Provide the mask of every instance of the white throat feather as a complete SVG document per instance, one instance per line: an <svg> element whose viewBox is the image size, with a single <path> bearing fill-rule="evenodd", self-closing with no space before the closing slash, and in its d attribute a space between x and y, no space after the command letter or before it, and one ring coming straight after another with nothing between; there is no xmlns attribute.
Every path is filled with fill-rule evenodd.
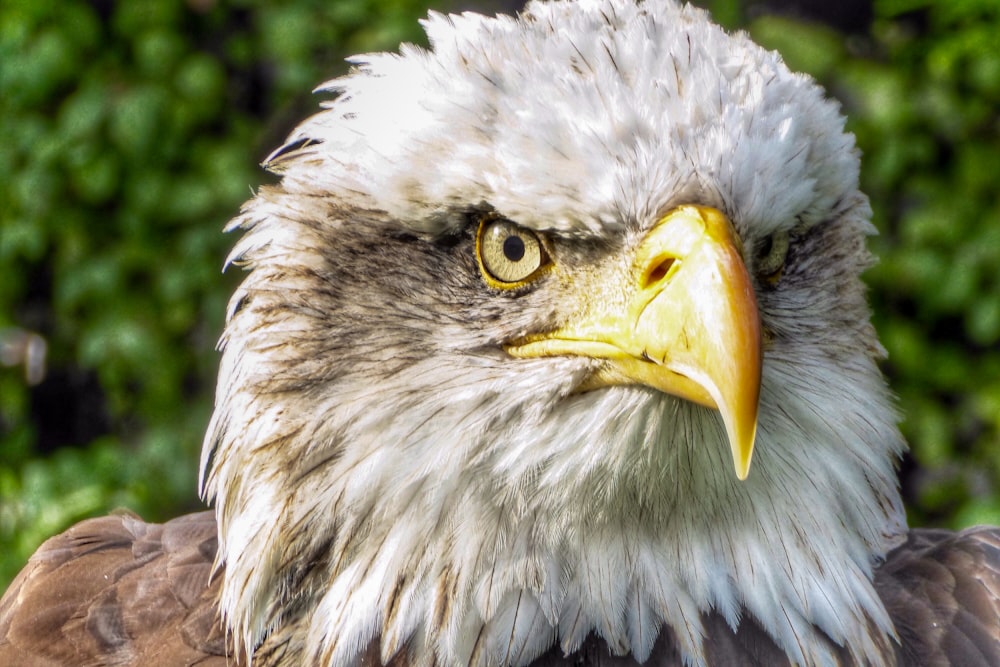
<svg viewBox="0 0 1000 667"><path fill-rule="evenodd" d="M875 364L879 354L858 275L869 260L863 247L870 211L857 186L857 154L836 109L813 84L740 36L726 36L699 11L662 1L630 5L606 2L531 4L522 19L433 16L427 24L434 51L406 48L400 56L369 55L357 72L328 86L342 95L297 131L272 163L284 175L281 186L263 189L232 225L247 230L232 255L251 270L230 305L215 413L203 457L204 491L218 507L225 623L247 653L291 625L304 632L299 655L311 664L357 665L372 644L384 661L404 650L419 664L523 665L554 645L569 653L595 632L615 651L646 660L662 627L672 629L686 663L704 664L702 614L719 613L732 628L751 618L798 664L835 664L832 645L844 646L859 663L878 663L894 630L871 584L872 568L906 530L893 467L903 447L889 396ZM664 206L691 198L729 211L747 246L778 228L804 230L802 245L838 251L836 265L802 260L778 295L761 295L761 318L773 338L765 353L757 450L749 479L740 483L733 474L719 414L637 386L574 394L593 361L571 358L519 361L515 372L497 344L504 332L529 330L547 311L514 311L460 302L461 282L427 285L439 269L430 261L395 267L382 254L355 268L353 249L374 246L381 225L427 239L453 232L461 219L454 211L485 202L526 226L591 240L646 221ZM551 93L549 110L511 96L528 84Z"/></svg>

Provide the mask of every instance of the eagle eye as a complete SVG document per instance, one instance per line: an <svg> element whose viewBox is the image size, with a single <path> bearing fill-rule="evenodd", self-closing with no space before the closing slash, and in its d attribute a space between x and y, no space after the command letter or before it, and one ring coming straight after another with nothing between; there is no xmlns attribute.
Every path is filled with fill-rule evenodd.
<svg viewBox="0 0 1000 667"><path fill-rule="evenodd" d="M771 285L776 284L780 278L785 265L790 242L788 232L782 231L777 231L764 239L756 253L756 273L765 282Z"/></svg>
<svg viewBox="0 0 1000 667"><path fill-rule="evenodd" d="M502 289L509 289L521 286L534 277L550 261L540 238L534 232L495 215L488 215L480 221L476 244L477 258L482 275L490 286Z"/></svg>

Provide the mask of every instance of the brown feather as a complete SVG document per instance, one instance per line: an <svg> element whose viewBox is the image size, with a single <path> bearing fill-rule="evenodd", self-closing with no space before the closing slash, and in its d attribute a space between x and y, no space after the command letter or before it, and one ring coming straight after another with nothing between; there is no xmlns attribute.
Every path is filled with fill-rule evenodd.
<svg viewBox="0 0 1000 667"><path fill-rule="evenodd" d="M960 665L964 667L1000 665L1000 529L993 527L977 527L956 533L940 530L911 530L906 543L893 551L875 576L875 585L895 624L901 643L899 663L909 665Z"/></svg>
<svg viewBox="0 0 1000 667"><path fill-rule="evenodd" d="M225 656L225 640L217 609L218 580L210 577L216 546L216 524L211 512L183 516L161 525L145 523L131 515L113 515L85 521L43 543L0 600L0 665L197 665L207 667L236 664Z"/></svg>

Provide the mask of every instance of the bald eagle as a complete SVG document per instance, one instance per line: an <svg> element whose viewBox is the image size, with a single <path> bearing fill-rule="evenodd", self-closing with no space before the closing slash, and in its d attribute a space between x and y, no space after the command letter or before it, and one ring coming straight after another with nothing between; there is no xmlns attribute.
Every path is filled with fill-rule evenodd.
<svg viewBox="0 0 1000 667"><path fill-rule="evenodd" d="M424 24L431 46L357 57L352 72L323 86L336 95L265 162L281 182L261 189L229 226L244 232L229 261L248 270L229 306L214 414L204 443L201 484L215 510L152 526L128 514L89 520L44 543L0 601L0 663L7 665L484 665L1000 665L1000 530L980 527L957 533L907 529L894 469L904 448L859 275L869 264L870 205L858 188L859 155L837 107L810 78L790 72L777 56L712 24L705 12L667 0L531 3L517 18L432 14Z"/></svg>

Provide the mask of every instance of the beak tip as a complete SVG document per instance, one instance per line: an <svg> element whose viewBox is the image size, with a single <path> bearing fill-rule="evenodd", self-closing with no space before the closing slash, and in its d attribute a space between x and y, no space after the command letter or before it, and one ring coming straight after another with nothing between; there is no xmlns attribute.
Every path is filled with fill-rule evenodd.
<svg viewBox="0 0 1000 667"><path fill-rule="evenodd" d="M745 481L749 474L754 448L756 432L756 424L754 424L749 434L743 438L731 439L734 467L737 478L741 481Z"/></svg>

